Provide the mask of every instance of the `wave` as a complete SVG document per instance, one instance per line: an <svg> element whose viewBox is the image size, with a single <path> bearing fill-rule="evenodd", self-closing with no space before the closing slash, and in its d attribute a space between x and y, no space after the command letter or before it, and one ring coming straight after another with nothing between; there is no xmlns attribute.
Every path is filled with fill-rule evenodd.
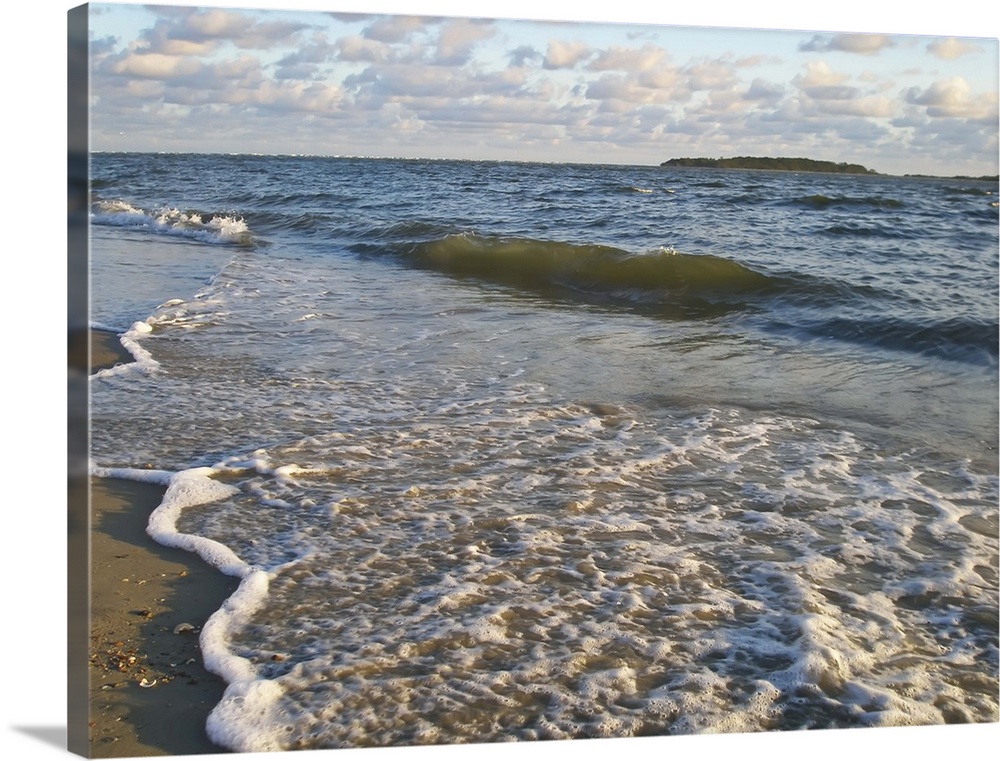
<svg viewBox="0 0 1000 761"><path fill-rule="evenodd" d="M468 278L502 285L538 295L560 299L583 300L600 303L615 302L647 307L678 308L684 315L741 308L755 295L773 293L784 286L776 279L731 260L711 255L689 255L666 249L636 255L611 246L579 244L515 237L503 237L461 233L422 241L391 244L388 249L410 267L444 273L455 278ZM372 253L386 250L377 246L355 247L358 253Z"/></svg>
<svg viewBox="0 0 1000 761"><path fill-rule="evenodd" d="M959 318L920 321L898 317L862 318L837 317L797 326L810 335L857 343L892 350L909 352L947 360L992 366L996 364L1000 347L1000 326L994 321Z"/></svg>
<svg viewBox="0 0 1000 761"><path fill-rule="evenodd" d="M867 237L891 239L916 239L920 237L921 231L917 229L898 226L894 227L883 227L875 225L865 225L854 222L849 222L844 224L832 225L821 231L832 236L857 237Z"/></svg>
<svg viewBox="0 0 1000 761"><path fill-rule="evenodd" d="M182 211L172 208L164 208L153 211L147 211L120 200L100 200L93 204L90 217L92 224L142 229L154 233L178 236L213 244L251 246L257 242L243 218L228 215L195 211Z"/></svg>
<svg viewBox="0 0 1000 761"><path fill-rule="evenodd" d="M994 195L995 191L991 189L987 189L982 187L947 187L942 190L945 195L963 195L986 196L990 196Z"/></svg>
<svg viewBox="0 0 1000 761"><path fill-rule="evenodd" d="M465 233L458 233L416 241L390 241L353 247L362 256L385 256L388 251L407 266L513 289L515 294L542 298L557 303L582 303L602 307L625 308L664 319L709 319L740 311L765 315L772 326L788 328L797 333L976 364L996 364L998 349L998 327L995 321L959 318L939 320L906 313L905 296L866 284L792 271L764 273L727 258L705 254L685 254L668 249L636 254L609 246ZM815 310L835 310L836 317L815 319L807 316ZM396 232L435 232L435 227L403 227ZM798 315L793 323L786 323L789 307ZM863 315L857 318L844 316L844 309Z"/></svg>
<svg viewBox="0 0 1000 761"><path fill-rule="evenodd" d="M623 185L621 186L616 186L615 189L618 192L628 194L634 193L643 194L654 194L656 191L652 188L635 185Z"/></svg>
<svg viewBox="0 0 1000 761"><path fill-rule="evenodd" d="M901 209L905 207L905 203L897 199L874 196L857 197L847 196L830 197L822 194L815 194L808 196L792 199L789 204L821 210L833 207L850 207L865 206L878 209Z"/></svg>

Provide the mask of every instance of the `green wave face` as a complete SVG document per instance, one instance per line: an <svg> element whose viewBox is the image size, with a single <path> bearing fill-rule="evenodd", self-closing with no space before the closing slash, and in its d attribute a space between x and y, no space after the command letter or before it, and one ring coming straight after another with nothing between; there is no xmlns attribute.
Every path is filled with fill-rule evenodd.
<svg viewBox="0 0 1000 761"><path fill-rule="evenodd" d="M493 237L462 234L407 245L399 251L410 265L462 278L473 278L552 298L607 302L623 302L644 306L703 308L711 305L724 311L743 307L748 296L774 290L778 285L771 278L730 260L709 255L690 255L664 250L643 254L634 254L609 246L573 244L524 238Z"/></svg>

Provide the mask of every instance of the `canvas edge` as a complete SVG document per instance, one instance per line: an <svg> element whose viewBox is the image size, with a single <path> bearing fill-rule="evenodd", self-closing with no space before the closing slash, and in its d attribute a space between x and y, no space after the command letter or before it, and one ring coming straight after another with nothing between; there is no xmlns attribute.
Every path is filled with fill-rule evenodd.
<svg viewBox="0 0 1000 761"><path fill-rule="evenodd" d="M88 660L90 579L89 544L89 489L88 466L89 434L88 374L90 362L89 333L88 216L89 173L88 168L89 129L88 116L89 66L88 60L89 6L85 4L67 10L67 191L68 213L67 236L68 391L67 402L68 511L67 604L67 750L89 758L89 705Z"/></svg>

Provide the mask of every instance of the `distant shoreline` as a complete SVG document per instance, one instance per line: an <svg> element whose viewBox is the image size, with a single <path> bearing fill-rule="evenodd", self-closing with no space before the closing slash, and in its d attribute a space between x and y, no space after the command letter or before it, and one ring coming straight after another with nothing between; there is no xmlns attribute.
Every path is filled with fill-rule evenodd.
<svg viewBox="0 0 1000 761"><path fill-rule="evenodd" d="M858 164L841 163L802 158L764 157L734 157L717 159L705 158L674 158L661 163L660 167L769 170L770 171L805 172L876 176L897 176L909 178L932 179L945 179L1000 182L1000 175L971 176L967 175L939 175L919 174L885 175Z"/></svg>
<svg viewBox="0 0 1000 761"><path fill-rule="evenodd" d="M659 165L665 167L683 167L741 169L758 169L788 171L802 171L843 174L877 175L876 171L858 164L841 163L803 158L745 157L739 157L714 159L708 158L679 158L671 159Z"/></svg>

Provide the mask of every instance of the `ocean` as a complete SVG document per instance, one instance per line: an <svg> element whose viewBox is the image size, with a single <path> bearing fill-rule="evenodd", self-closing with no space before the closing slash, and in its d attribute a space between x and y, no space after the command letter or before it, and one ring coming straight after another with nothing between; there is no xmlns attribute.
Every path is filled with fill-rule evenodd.
<svg viewBox="0 0 1000 761"><path fill-rule="evenodd" d="M137 362L98 372L91 380L91 472L168 485L149 528L157 542L189 548L243 582L200 632L205 664L229 683L207 726L213 740L235 751L253 751L998 721L998 189L996 181L657 167L240 155L95 154L91 158L91 325L118 332Z"/></svg>

